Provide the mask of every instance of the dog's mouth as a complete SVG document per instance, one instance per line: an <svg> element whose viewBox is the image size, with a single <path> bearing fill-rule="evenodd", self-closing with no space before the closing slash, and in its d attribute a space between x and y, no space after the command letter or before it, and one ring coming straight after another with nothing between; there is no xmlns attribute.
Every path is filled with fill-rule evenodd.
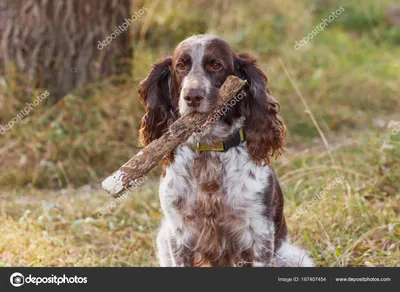
<svg viewBox="0 0 400 292"><path fill-rule="evenodd" d="M186 114L198 113L200 112L199 110L199 106L195 107L191 107L186 109Z"/></svg>
<svg viewBox="0 0 400 292"><path fill-rule="evenodd" d="M210 110L207 105L200 104L199 106L191 107L186 107L184 111L184 114L203 113L207 113L210 112L211 108Z"/></svg>

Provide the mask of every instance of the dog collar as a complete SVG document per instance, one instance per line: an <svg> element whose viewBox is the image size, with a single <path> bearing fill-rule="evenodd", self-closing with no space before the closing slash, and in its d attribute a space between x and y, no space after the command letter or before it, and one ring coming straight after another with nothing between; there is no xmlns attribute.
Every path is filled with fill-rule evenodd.
<svg viewBox="0 0 400 292"><path fill-rule="evenodd" d="M226 139L227 140L217 142L212 145L200 143L197 143L193 148L194 150L199 151L208 151L225 152L229 150L231 148L239 146L244 140L245 142L245 137L243 129L238 129L230 136Z"/></svg>

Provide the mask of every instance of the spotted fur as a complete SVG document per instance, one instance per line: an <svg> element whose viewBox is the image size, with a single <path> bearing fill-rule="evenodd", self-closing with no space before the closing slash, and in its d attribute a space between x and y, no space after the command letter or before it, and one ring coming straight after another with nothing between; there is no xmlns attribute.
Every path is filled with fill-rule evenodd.
<svg viewBox="0 0 400 292"><path fill-rule="evenodd" d="M285 128L278 116L279 104L270 96L265 75L257 66L253 57L245 54L235 55L229 45L220 38L210 35L199 35L188 38L177 46L173 55L155 64L149 75L139 86L139 95L146 108L140 133L142 143L146 145L163 134L171 123L182 115L197 111L206 113L214 106L219 89L228 75L235 75L247 80L246 97L230 108L228 112L204 131L192 135L185 144L178 146L164 161L159 193L164 216L157 238L158 255L161 266L193 266L208 263L213 266L310 266L313 262L303 250L289 243L283 209L283 195L277 178L269 164L271 158L281 154L285 141ZM225 152L199 152L192 149L196 143L212 143L226 139L239 128L244 129L247 141Z"/></svg>

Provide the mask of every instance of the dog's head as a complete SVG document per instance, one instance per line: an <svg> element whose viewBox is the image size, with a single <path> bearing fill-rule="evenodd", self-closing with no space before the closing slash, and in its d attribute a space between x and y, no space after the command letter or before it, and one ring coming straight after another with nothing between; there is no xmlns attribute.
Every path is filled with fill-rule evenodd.
<svg viewBox="0 0 400 292"><path fill-rule="evenodd" d="M218 94L218 90L222 85L228 76L234 74L235 68L235 56L230 47L225 41L220 38L210 35L192 36L180 43L175 50L172 59L172 69L173 75L172 82L172 86L175 91L178 98L179 112L182 115L195 111L204 112L210 111L215 105Z"/></svg>
<svg viewBox="0 0 400 292"><path fill-rule="evenodd" d="M234 75L247 80L249 85L246 89L246 97L241 100L229 109L219 121L228 128L233 125L235 121L244 118L244 128L249 152L255 162L260 163L268 163L270 157L281 153L285 140L285 128L278 117L279 105L269 94L266 75L257 67L255 58L247 54L236 55L228 44L222 39L213 35L195 35L181 42L176 48L172 56L156 63L147 78L140 83L138 89L141 100L146 107L147 113L143 118L140 132L142 144L147 145L153 140L158 138L167 130L168 126L180 116L193 112L207 112L214 108L218 94L218 90L229 75Z"/></svg>

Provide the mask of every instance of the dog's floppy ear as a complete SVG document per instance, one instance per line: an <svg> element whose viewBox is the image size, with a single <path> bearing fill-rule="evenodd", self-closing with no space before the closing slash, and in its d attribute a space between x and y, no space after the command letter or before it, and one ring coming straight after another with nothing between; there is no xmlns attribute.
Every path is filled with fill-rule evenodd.
<svg viewBox="0 0 400 292"><path fill-rule="evenodd" d="M248 94L242 101L240 105L240 112L245 118L245 134L249 153L257 165L264 165L270 163L270 158L279 156L283 151L286 140L286 128L278 116L280 108L278 103L269 93L267 86L267 78L264 73L260 70L256 64L256 59L248 54L240 54L236 56L235 70L237 76L248 81L249 87L247 90Z"/></svg>
<svg viewBox="0 0 400 292"><path fill-rule="evenodd" d="M175 120L169 85L169 80L171 76L171 57L168 57L154 64L152 69L148 76L142 81L140 83L138 87L138 91L141 102L146 106L146 114L143 116L140 131L140 141L142 145L146 146L152 141L159 138L167 130L169 125Z"/></svg>

